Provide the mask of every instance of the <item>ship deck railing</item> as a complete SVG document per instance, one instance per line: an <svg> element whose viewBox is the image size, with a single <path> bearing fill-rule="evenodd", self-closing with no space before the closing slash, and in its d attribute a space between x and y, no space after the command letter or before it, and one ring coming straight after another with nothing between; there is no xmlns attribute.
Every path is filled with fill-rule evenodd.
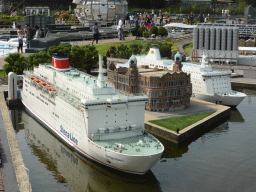
<svg viewBox="0 0 256 192"><path fill-rule="evenodd" d="M123 129L118 128L114 129L111 131L107 128L103 131L100 130L91 134L91 139L94 141L102 141L107 140L120 139L132 137L142 135L144 134L145 130L141 128L131 128L132 127Z"/></svg>
<svg viewBox="0 0 256 192"><path fill-rule="evenodd" d="M74 96L60 88L55 85L55 86L51 87L54 88L56 91L56 96L57 96L71 105L80 110L82 110L82 108L83 108L81 104L80 99ZM27 70L29 71L24 71L24 75L30 77L28 78L35 77L36 77L45 81L46 82L51 84L51 82L47 82L46 78L44 78L34 74L33 71L31 71ZM48 92L43 92L41 93L46 93L51 94Z"/></svg>
<svg viewBox="0 0 256 192"><path fill-rule="evenodd" d="M100 146L112 151L126 155L141 155L145 156L157 154L163 151L163 148L159 141L151 135L146 132L136 135L132 136L122 137L123 134L118 137L119 138L114 138L103 140L93 140L93 142ZM108 133L104 134L107 135L107 134Z"/></svg>

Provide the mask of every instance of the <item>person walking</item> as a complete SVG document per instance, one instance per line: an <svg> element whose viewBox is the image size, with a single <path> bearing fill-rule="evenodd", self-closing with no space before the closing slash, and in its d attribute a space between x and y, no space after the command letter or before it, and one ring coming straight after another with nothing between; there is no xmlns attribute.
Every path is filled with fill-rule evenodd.
<svg viewBox="0 0 256 192"><path fill-rule="evenodd" d="M39 27L37 25L33 28L35 29L35 34L34 39L38 39L39 37Z"/></svg>
<svg viewBox="0 0 256 192"><path fill-rule="evenodd" d="M30 24L27 24L25 25L26 29L26 40L27 48L30 48L30 42L33 38L33 32L29 25Z"/></svg>
<svg viewBox="0 0 256 192"><path fill-rule="evenodd" d="M22 55L23 51L23 35L25 34L20 25L17 26L18 32L17 30L18 38L18 47L17 48L19 54L21 52Z"/></svg>
<svg viewBox="0 0 256 192"><path fill-rule="evenodd" d="M192 26L193 23L194 15L192 11L189 16L189 20Z"/></svg>
<svg viewBox="0 0 256 192"><path fill-rule="evenodd" d="M150 15L148 15L147 19L147 23L148 31L150 31L151 25L152 20Z"/></svg>
<svg viewBox="0 0 256 192"><path fill-rule="evenodd" d="M132 14L130 16L130 25L132 25L134 20L134 18Z"/></svg>
<svg viewBox="0 0 256 192"><path fill-rule="evenodd" d="M160 22L160 26L163 26L163 15L160 11L159 18Z"/></svg>
<svg viewBox="0 0 256 192"><path fill-rule="evenodd" d="M92 43L93 45L95 39L96 43L97 45L98 43L99 32L98 27L96 22L92 28L93 35L93 39Z"/></svg>
<svg viewBox="0 0 256 192"><path fill-rule="evenodd" d="M124 24L122 20L122 18L120 18L118 25L118 36L121 41L123 39L124 41L124 31L123 33L124 28Z"/></svg>

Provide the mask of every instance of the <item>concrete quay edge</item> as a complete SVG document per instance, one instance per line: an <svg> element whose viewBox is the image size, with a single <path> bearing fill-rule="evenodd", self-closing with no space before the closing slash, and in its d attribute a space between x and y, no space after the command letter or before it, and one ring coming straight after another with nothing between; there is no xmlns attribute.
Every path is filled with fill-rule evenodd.
<svg viewBox="0 0 256 192"><path fill-rule="evenodd" d="M32 192L32 190L27 173L26 169L23 167L21 166L25 166L23 162L23 159L20 150L19 145L17 141L15 132L13 127L12 122L9 115L9 110L6 104L4 97L3 92L0 92L0 105L1 109L7 137L11 153L13 164L15 170L17 181L19 187L19 191L22 192L27 192L28 190L28 186L30 186L30 191Z"/></svg>
<svg viewBox="0 0 256 192"><path fill-rule="evenodd" d="M149 122L145 122L145 130L150 133L168 140L173 142L177 144L184 142L190 139L197 134L202 133L203 133L206 128L215 123L217 123L230 116L231 110L231 108L223 105L214 105L216 104L212 105L212 109L216 111L211 115L181 130L180 130L179 134L176 132L160 126L154 124ZM203 104L205 101L202 101ZM207 103L209 103L209 102L205 102Z"/></svg>

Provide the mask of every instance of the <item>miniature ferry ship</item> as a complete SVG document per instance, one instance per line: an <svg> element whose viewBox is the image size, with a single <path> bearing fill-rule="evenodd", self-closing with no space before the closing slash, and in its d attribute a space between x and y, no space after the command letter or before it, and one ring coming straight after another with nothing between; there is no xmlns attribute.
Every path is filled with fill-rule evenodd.
<svg viewBox="0 0 256 192"><path fill-rule="evenodd" d="M201 65L188 63L184 62L183 63L182 71L186 72L191 74L192 90L192 96L201 100L217 103L221 103L228 106L235 107L246 97L246 94L239 92L231 90L231 84L230 79L232 72L230 71L214 71L211 66L207 61L207 57L203 54Z"/></svg>
<svg viewBox="0 0 256 192"><path fill-rule="evenodd" d="M69 64L68 58L64 55L56 54L52 59L52 64L41 64L32 71L24 71L23 80L23 89L21 93L22 101L27 110L43 125L58 138L65 142L70 147L79 154L101 164L124 172L136 174L144 174L154 166L160 158L164 150L164 146L153 136L145 131L144 124L145 103L148 99L147 96L126 96L115 91L114 87L107 83L103 75L103 71L101 58L99 64L99 72L98 79L68 66Z"/></svg>
<svg viewBox="0 0 256 192"><path fill-rule="evenodd" d="M212 67L206 60L206 56L203 56L201 65L199 64L194 64L186 62L182 62L182 71L190 74L191 78L192 88L192 96L198 99L207 101L215 103L221 103L228 106L235 107L246 97L246 94L232 90L231 87L230 76L231 78L232 72L230 71L213 71ZM149 68L156 68L164 70L173 70L174 61L170 60L162 59L158 47L154 45L149 51L149 53L145 56L136 56L137 62L137 66L140 67L146 66ZM120 63L115 67L128 67L127 63L124 64ZM174 56L181 59L183 57L178 53Z"/></svg>

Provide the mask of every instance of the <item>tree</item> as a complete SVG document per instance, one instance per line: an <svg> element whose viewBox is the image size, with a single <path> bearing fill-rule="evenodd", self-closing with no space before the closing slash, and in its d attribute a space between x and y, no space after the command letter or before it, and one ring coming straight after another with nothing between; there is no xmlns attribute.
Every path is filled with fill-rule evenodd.
<svg viewBox="0 0 256 192"><path fill-rule="evenodd" d="M53 46L49 47L48 52L50 54L58 52L64 52L68 54L70 54L72 46L71 44L62 44L58 46Z"/></svg>
<svg viewBox="0 0 256 192"><path fill-rule="evenodd" d="M141 53L143 45L135 43L131 44L130 45L130 49L132 53L132 54L137 55Z"/></svg>
<svg viewBox="0 0 256 192"><path fill-rule="evenodd" d="M90 74L92 68L95 67L99 60L99 58L98 51L97 51L95 46L93 45L87 45L84 47L85 51L85 63L83 65L83 69L87 70L87 73Z"/></svg>
<svg viewBox="0 0 256 192"><path fill-rule="evenodd" d="M85 49L86 48L82 47L76 45L72 47L71 52L69 55L69 57L70 65L76 68L82 68L85 62Z"/></svg>
<svg viewBox="0 0 256 192"><path fill-rule="evenodd" d="M68 54L70 54L72 47L72 45L70 44L60 44L58 47L59 52L64 52Z"/></svg>
<svg viewBox="0 0 256 192"><path fill-rule="evenodd" d="M163 27L162 26L158 28L158 34L163 37L163 36L167 36L168 34L167 30Z"/></svg>
<svg viewBox="0 0 256 192"><path fill-rule="evenodd" d="M128 46L123 44L122 44L118 46L117 49L117 57L120 58L129 59L131 57L132 53Z"/></svg>
<svg viewBox="0 0 256 192"><path fill-rule="evenodd" d="M31 69L32 69L37 66L41 63L51 63L51 55L48 53L44 51L41 51L41 52L29 55L28 60L29 65L30 63Z"/></svg>
<svg viewBox="0 0 256 192"><path fill-rule="evenodd" d="M147 28L143 26L142 26L138 29L137 34L137 36L140 37L142 37L144 31L147 31Z"/></svg>
<svg viewBox="0 0 256 192"><path fill-rule="evenodd" d="M3 69L6 73L7 75L9 72L13 72L17 74L18 75L22 75L25 68L26 62L27 64L27 59L23 56L22 56L18 53L11 53L13 54L8 54L10 55L3 60L8 63L3 66Z"/></svg>
<svg viewBox="0 0 256 192"><path fill-rule="evenodd" d="M171 45L172 44L162 44L164 45L160 46L159 51L160 49L160 53L162 57L168 57L170 60L172 56L172 54L171 50L172 52Z"/></svg>
<svg viewBox="0 0 256 192"><path fill-rule="evenodd" d="M153 34L158 35L158 28L156 26L152 26L150 29L150 33Z"/></svg>

